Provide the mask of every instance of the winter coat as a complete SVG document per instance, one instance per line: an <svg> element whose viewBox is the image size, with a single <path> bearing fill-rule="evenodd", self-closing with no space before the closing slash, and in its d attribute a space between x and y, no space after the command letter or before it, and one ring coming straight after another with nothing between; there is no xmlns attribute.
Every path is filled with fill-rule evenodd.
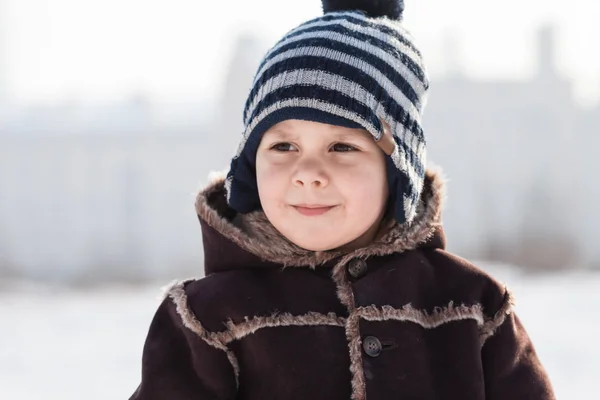
<svg viewBox="0 0 600 400"><path fill-rule="evenodd" d="M343 255L335 252L313 252L297 247L279 234L261 211L237 216L227 207L223 179L215 179L197 197L196 207L202 228L205 259L205 277L175 283L158 309L150 327L143 353L141 383L130 400L269 399L335 400L366 399L554 400L551 385L526 332L512 308L512 296L503 285L467 261L445 250L445 239L441 223L441 210L444 197L444 182L439 172L429 170L417 218L409 227L390 222L388 232L367 247Z"/></svg>

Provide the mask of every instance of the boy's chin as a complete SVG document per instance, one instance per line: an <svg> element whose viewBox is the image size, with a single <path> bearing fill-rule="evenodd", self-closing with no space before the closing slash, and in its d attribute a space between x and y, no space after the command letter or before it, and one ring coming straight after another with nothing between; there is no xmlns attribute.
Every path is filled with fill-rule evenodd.
<svg viewBox="0 0 600 400"><path fill-rule="evenodd" d="M316 252L328 251L333 250L337 248L337 246L328 246L308 245L304 245L296 243L296 245L306 250Z"/></svg>
<svg viewBox="0 0 600 400"><path fill-rule="evenodd" d="M328 251L337 249L344 246L345 244L343 241L339 242L334 242L330 240L317 240L320 238L312 238L308 239L298 238L293 238L287 237L288 240L300 247L306 250L317 252L322 251Z"/></svg>

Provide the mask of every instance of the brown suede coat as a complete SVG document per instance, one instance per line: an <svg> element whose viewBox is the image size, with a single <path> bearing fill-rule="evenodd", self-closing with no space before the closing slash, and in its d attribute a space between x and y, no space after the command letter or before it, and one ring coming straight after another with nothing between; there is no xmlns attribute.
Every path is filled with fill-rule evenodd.
<svg viewBox="0 0 600 400"><path fill-rule="evenodd" d="M266 399L340 400L357 399L554 400L550 383L524 328L512 310L512 297L505 287L468 262L444 250L445 241L440 221L445 185L439 173L429 170L418 218L409 228L390 222L386 234L368 247L346 254L331 252L311 252L297 247L278 234L261 211L237 217L226 205L223 181L217 179L199 194L196 206L203 232L206 278L173 283L152 322L144 348L141 382L131 400Z"/></svg>

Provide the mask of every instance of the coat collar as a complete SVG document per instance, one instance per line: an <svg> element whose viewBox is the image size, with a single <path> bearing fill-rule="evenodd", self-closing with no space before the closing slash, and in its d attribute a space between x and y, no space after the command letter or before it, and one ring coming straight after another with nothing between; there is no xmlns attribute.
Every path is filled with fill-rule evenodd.
<svg viewBox="0 0 600 400"><path fill-rule="evenodd" d="M251 267L313 267L332 265L339 258L354 257L367 258L373 256L380 256L412 250L421 247L445 248L445 239L441 222L441 214L445 197L445 180L440 169L428 168L426 175L425 184L417 215L410 225L388 221L387 232L368 246L346 254L335 251L314 252L302 248L289 241L274 228L261 210L245 214L238 214L227 206L223 176L213 175L208 185L196 196L196 211L202 227L205 261L205 275L216 272Z"/></svg>

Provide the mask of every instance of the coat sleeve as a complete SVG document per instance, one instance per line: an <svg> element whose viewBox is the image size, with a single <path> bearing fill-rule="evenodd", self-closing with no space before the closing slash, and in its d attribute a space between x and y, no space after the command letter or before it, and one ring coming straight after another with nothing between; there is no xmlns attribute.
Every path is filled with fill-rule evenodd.
<svg viewBox="0 0 600 400"><path fill-rule="evenodd" d="M512 301L508 292L506 292L502 305L493 319L487 325L487 334L482 349L482 361L484 373L486 397L487 400L555 400L552 387L545 370L537 356L534 346L521 322L512 309Z"/></svg>
<svg viewBox="0 0 600 400"><path fill-rule="evenodd" d="M205 399L218 400L235 399L237 388L235 373L226 351L208 344L202 337L185 326L173 303L170 298L166 298L159 307L151 323L144 347L142 359L142 375L140 384L129 400L201 400Z"/></svg>

